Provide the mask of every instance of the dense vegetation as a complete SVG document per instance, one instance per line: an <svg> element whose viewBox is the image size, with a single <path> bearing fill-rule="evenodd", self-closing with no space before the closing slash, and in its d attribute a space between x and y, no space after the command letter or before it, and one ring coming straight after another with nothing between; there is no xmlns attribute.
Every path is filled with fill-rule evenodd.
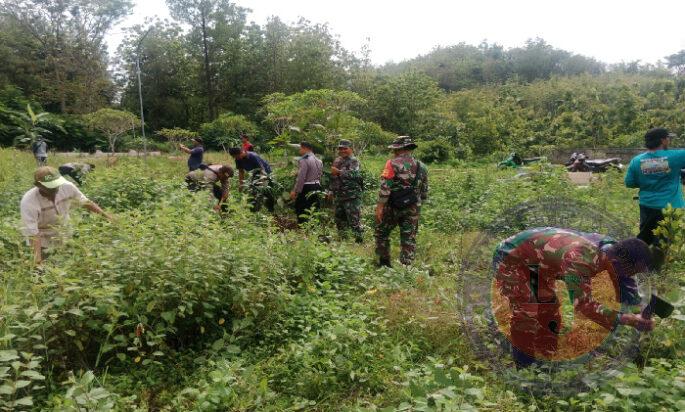
<svg viewBox="0 0 685 412"><path fill-rule="evenodd" d="M640 146L645 129L659 125L685 136L685 50L664 58L665 64L645 65L633 62L613 66L551 46L538 38L512 50L488 43L439 48L409 61L373 67L368 46L358 55L344 49L327 26L303 20L290 25L275 17L262 26L249 22L250 11L226 0L167 0L173 21L153 21L129 29L115 56L107 56L104 38L133 8L130 0L0 0L0 147L0 366L0 410L104 411L109 410L326 410L375 411L490 410L494 411L569 410L662 411L685 410L685 279L685 229L681 211L673 211L661 231L671 240L668 266L655 282L678 311L639 341L640 356L597 379L590 377L570 396L548 396L525 389L497 373L472 349L456 296L469 280L461 266L479 235L510 206L544 196L569 197L587 202L594 212L610 213L630 232L636 231L638 210L619 173L607 173L586 189L572 186L562 169L542 162L523 177L494 167L494 160L513 149L525 155L544 155L559 148ZM327 209L303 230L292 230L292 212L281 198L275 215L248 212L247 200L233 190L228 220L212 214L207 193L189 194L182 182L186 164L178 156L93 158L98 168L85 181L83 192L117 217L113 223L76 211L73 238L41 267L35 267L19 231L18 199L30 186L34 161L25 149L39 136L47 138L52 151L176 150L177 144L200 135L211 152L207 161L232 163L224 153L245 132L276 167L276 187L285 191L292 185L294 169L288 143L310 140L328 163L338 138L351 139L364 164L366 244L338 241ZM375 268L372 252L372 209L386 144L397 134L410 134L419 141L418 157L430 163L431 200L423 207L417 263L412 267ZM140 67L147 141L141 139L136 67ZM65 154L50 153L51 166L75 159Z"/></svg>
<svg viewBox="0 0 685 412"><path fill-rule="evenodd" d="M250 11L226 0L189 1L167 0L174 21L152 21L129 29L115 56L107 56L104 40L110 29L133 9L129 0L109 0L97 2L24 0L0 2L0 55L5 63L0 69L0 146L17 144L16 111L25 112L29 102L36 113L44 111L59 115L47 125L51 147L61 150L111 150L111 140L85 116L107 106L139 115L137 71L140 66L147 133L152 139L150 149L170 149L161 130L178 128L203 135L213 149L222 149L243 131L250 133L265 152L275 143L302 138L296 131L323 125L327 131L314 136L321 145L328 141L325 135L363 135L363 148L384 144L386 132L412 135L459 158L517 149L534 156L561 146L635 146L644 130L652 125L666 126L683 135L685 52L665 56L665 62L654 65L632 62L612 66L556 48L537 38L510 50L488 42L477 46L462 44L437 49L409 61L377 67L371 65L368 45L358 55L345 50L327 26L303 20L289 25L274 17L262 26L249 22ZM312 99L299 93L316 90L338 109L339 96L351 103L342 110L357 119L357 124L322 124L325 113L312 117ZM115 150L142 149L139 126L133 124L115 143ZM113 77L105 68L115 68ZM282 99L292 99L290 106Z"/></svg>
<svg viewBox="0 0 685 412"><path fill-rule="evenodd" d="M631 231L636 229L637 210L618 173L610 173L586 189L572 187L560 169L540 164L529 179L514 178L515 171L497 171L493 165L458 163L431 167L431 200L424 208L420 232L418 260L413 268L376 269L373 264L371 232L367 230L365 246L337 240L326 211L321 222L301 232L279 229L293 214L281 204L276 217L249 213L246 202L234 191L229 220L212 215L207 193L189 194L181 182L185 162L160 158L147 160L120 159L114 167L96 159L98 168L88 179L82 190L118 217L112 225L98 217L77 213L74 239L37 270L18 232L18 199L30 185L31 156L12 150L2 150L0 221L2 289L0 308L0 375L0 407L5 409L106 410L390 410L476 410L678 410L685 401L682 324L685 286L682 276L683 229L679 219L668 227L675 242L671 266L663 276L679 311L673 319L660 321L655 332L642 338L643 370L631 363L566 399L533 395L492 372L487 362L475 356L465 332L456 297L466 279L459 268L477 233L513 204L549 194L578 198L623 219ZM278 178L287 185L293 170L278 154ZM372 176L380 173L382 158L363 158L365 170ZM365 223L370 228L374 197L370 191L365 201Z"/></svg>

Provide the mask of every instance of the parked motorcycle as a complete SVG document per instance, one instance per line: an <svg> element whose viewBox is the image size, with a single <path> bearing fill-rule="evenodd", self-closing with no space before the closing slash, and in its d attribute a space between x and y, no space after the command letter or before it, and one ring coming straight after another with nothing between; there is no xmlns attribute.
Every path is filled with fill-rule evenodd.
<svg viewBox="0 0 685 412"><path fill-rule="evenodd" d="M498 168L507 168L505 167L517 168L532 163L541 161L543 157L522 158L518 153L514 152L509 155L509 157L498 164Z"/></svg>
<svg viewBox="0 0 685 412"><path fill-rule="evenodd" d="M594 159L588 159L586 155L582 153L573 153L570 159L565 165L569 172L586 172L601 173L605 172L611 168L622 170L623 166L621 163L620 158Z"/></svg>

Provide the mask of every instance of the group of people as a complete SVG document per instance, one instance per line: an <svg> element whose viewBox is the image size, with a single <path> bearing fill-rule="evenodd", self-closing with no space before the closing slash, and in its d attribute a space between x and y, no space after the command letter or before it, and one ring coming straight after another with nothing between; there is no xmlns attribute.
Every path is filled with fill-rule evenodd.
<svg viewBox="0 0 685 412"><path fill-rule="evenodd" d="M673 135L665 128L654 128L645 133L646 151L631 160L625 179L626 187L639 189L640 215L640 231L636 238L617 241L607 236L580 232L563 228L534 228L519 233L501 242L496 249L492 265L497 290L508 302L512 314L510 319L512 352L517 365L524 367L536 362L553 359L559 350L559 337L570 330L570 325L564 325L560 313L561 303L557 295L556 282L561 281L565 284L574 309L609 331L620 325L626 325L642 331L651 331L654 327L650 309L645 307L639 315L629 310L621 312L593 299L592 279L602 273L607 273L612 282L617 302L628 308L638 306L642 300L637 286L636 275L658 269L663 259L664 238L655 234L655 230L664 219L663 210L670 205L675 208L685 208L680 170L685 168L685 150L669 150Z"/></svg>
<svg viewBox="0 0 685 412"><path fill-rule="evenodd" d="M426 199L428 191L428 172L425 165L412 156L412 151L418 147L409 136L400 136L388 147L394 151L394 157L387 161L381 176L381 184L375 213L376 221L375 239L378 263L383 266L390 266L390 234L395 227L399 226L401 247L400 260L403 264L410 264L414 259L421 204ZM341 140L337 147L337 156L330 169L331 179L328 195L334 205L335 222L342 239L351 231L357 244L363 242L364 231L361 219L364 185L359 161L354 155L352 143L348 140ZM229 153L235 162L235 167L238 171L239 191L249 188L253 210L259 210L263 204L270 211L274 211L275 201L272 185L272 166L255 152L247 136L242 135L242 146L229 148ZM325 193L321 183L324 162L315 155L313 145L307 142L300 142L299 149L298 170L296 180L289 195L293 202L298 224L305 224L312 214L321 208ZM209 188L218 202L213 208L219 212L226 211L231 179L234 175L234 169L228 165L216 164L204 165L203 160L203 141L196 137L192 148L181 145L181 150L189 154L188 165L189 171L185 179L189 189L193 191ZM250 175L248 184L245 178Z"/></svg>
<svg viewBox="0 0 685 412"><path fill-rule="evenodd" d="M645 331L653 330L654 322L643 315L611 309L592 298L592 279L604 271L610 275L619 303L636 306L641 300L635 279L636 274L657 268L661 255L662 239L654 232L664 217L662 210L669 205L675 208L685 207L679 171L685 167L685 150L669 150L672 135L664 128L649 130L645 136L646 152L634 158L627 170L625 186L640 189L640 234L635 238L618 241L603 235L583 233L566 228L533 228L517 234L501 242L495 251L492 266L497 291L507 299L511 312L511 340L517 365L525 366L556 350L560 335L568 330L559 313L561 305L556 295L556 281L564 281L575 310L610 331L619 324ZM408 136L397 137L389 147L395 155L383 167L375 212L376 223L375 236L378 264L390 267L389 235L399 225L401 245L400 262L410 265L414 258L421 206L428 193L428 172L426 166L411 154L418 147ZM68 221L71 206L76 203L108 219L113 218L62 176L71 175L78 184L82 175L92 169L92 165L69 164L57 169L46 166L39 167L34 174L34 187L23 196L20 206L24 233L33 248L36 263L42 262L47 249L59 235L54 226L61 221ZM357 242L363 242L361 215L363 185L359 160L355 157L351 142L342 139L337 146L338 156L332 164L330 193L334 201L336 224L343 235L350 228ZM290 193L300 223L306 222L311 212L321 207L323 163L316 155L311 144L303 141L299 146L300 154L296 181ZM230 182L235 170L229 165L203 165L202 140L196 139L192 148L182 146L182 150L189 153L187 183L192 190L209 187L217 200L216 211L226 210ZM230 148L242 190L248 173L251 183L270 184L272 169L269 163L256 152L245 136L242 147ZM265 201L266 207L273 211L273 197Z"/></svg>

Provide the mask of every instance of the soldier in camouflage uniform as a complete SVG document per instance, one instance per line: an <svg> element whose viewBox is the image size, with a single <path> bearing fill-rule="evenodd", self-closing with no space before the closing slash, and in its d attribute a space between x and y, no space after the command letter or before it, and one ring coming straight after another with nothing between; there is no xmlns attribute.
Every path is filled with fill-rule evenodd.
<svg viewBox="0 0 685 412"><path fill-rule="evenodd" d="M395 227L399 225L401 247L400 260L402 264L409 265L414 259L421 204L427 198L428 188L428 178L426 166L412 156L412 152L417 146L408 136L400 136L388 147L394 151L394 157L387 162L381 176L381 186L375 215L377 224L375 232L376 246L376 252L381 266L390 266L390 234Z"/></svg>
<svg viewBox="0 0 685 412"><path fill-rule="evenodd" d="M331 170L331 192L334 199L335 215L335 220L339 233L342 238L346 238L346 233L348 226L353 232L357 243L363 243L363 231L361 223L361 217L362 197L363 187L359 161L353 154L352 143L348 140L341 140L338 146L338 152L339 156L334 161Z"/></svg>
<svg viewBox="0 0 685 412"><path fill-rule="evenodd" d="M652 330L653 321L631 313L621 313L606 306L593 299L592 279L604 270L608 273L615 289L616 301L626 305L638 305L641 301L634 275L648 271L652 263L652 255L646 243L634 238L618 242L608 237L594 233L584 233L571 230L554 228L537 228L524 231L501 242L496 249L493 260L493 270L497 289L508 300L511 311L511 340L514 358L518 366L527 366L537 360L551 359L558 350L558 338L569 331L574 320L563 320L560 311L561 306L556 293L556 280L564 281L568 291L568 299L574 310L608 330L614 329L617 324L628 325L640 330Z"/></svg>

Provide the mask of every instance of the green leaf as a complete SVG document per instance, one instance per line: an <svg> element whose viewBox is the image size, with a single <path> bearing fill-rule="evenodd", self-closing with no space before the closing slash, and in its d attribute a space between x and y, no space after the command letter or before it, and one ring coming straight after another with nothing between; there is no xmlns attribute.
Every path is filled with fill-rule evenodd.
<svg viewBox="0 0 685 412"><path fill-rule="evenodd" d="M45 377L39 373L35 371L32 370L22 371L21 375L32 379L35 380L45 380Z"/></svg>
<svg viewBox="0 0 685 412"><path fill-rule="evenodd" d="M1 350L0 353L0 362L6 362L18 359L19 358L18 353L16 350Z"/></svg>
<svg viewBox="0 0 685 412"><path fill-rule="evenodd" d="M22 398L15 401L14 404L16 405L27 406L31 406L33 405L33 401L31 396L27 396L27 397Z"/></svg>
<svg viewBox="0 0 685 412"><path fill-rule="evenodd" d="M235 345L227 345L225 349L227 352L233 354L237 354L241 352L241 348Z"/></svg>
<svg viewBox="0 0 685 412"><path fill-rule="evenodd" d="M25 380L19 380L15 382L15 387L18 389L23 388L31 384L31 381Z"/></svg>
<svg viewBox="0 0 685 412"><path fill-rule="evenodd" d="M161 317L166 321L171 324L173 324L174 323L176 314L175 311L167 311L169 312L165 312L161 313Z"/></svg>
<svg viewBox="0 0 685 412"><path fill-rule="evenodd" d="M12 386L6 384L1 386L0 387L0 394L8 395L13 394L15 390Z"/></svg>

